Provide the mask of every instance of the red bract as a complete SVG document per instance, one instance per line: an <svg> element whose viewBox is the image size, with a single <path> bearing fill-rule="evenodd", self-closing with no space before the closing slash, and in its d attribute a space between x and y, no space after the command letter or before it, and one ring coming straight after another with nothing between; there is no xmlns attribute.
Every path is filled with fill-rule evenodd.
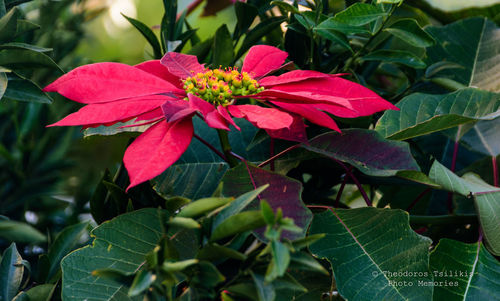
<svg viewBox="0 0 500 301"><path fill-rule="evenodd" d="M287 53L271 46L253 46L247 55L240 72L236 69L208 69L198 63L196 57L172 52L168 53L161 60L153 60L134 66L115 63L99 63L82 66L62 76L43 90L49 92L57 92L70 99L87 104L77 112L69 115L51 126L66 126L81 125L85 127L106 126L119 122L133 121L134 125L152 125L130 145L124 154L124 164L128 171L131 183L129 188L153 178L161 173L176 161L188 147L193 136L192 116L198 115L212 128L228 130L231 124L239 130L232 118L244 118L257 127L266 130L271 137L301 142L306 141L304 118L321 126L340 131L333 119L328 114L349 118L370 115L379 111L397 108L365 87L334 75L312 71L296 70L277 76L268 75L281 68L287 57ZM259 100L261 105L238 104L238 99L250 97Z"/></svg>

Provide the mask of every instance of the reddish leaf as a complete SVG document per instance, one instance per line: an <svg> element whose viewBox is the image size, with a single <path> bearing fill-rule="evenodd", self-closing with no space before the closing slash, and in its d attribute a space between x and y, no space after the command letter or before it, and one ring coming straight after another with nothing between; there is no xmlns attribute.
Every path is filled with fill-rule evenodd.
<svg viewBox="0 0 500 301"><path fill-rule="evenodd" d="M274 104L286 110L297 114L307 119L312 122L325 127L329 128L338 132L341 132L334 120L325 113L320 111L314 107L314 105L293 104L278 102L271 102Z"/></svg>
<svg viewBox="0 0 500 301"><path fill-rule="evenodd" d="M272 108L265 108L255 105L232 105L227 107L232 116L238 118L245 118L257 127L263 129L276 130L290 127L293 121L293 117L289 114L280 110Z"/></svg>
<svg viewBox="0 0 500 301"><path fill-rule="evenodd" d="M307 143L307 137L306 128L301 116L296 115L292 115L294 119L292 123L289 128L285 128L276 130L266 130L267 133L273 138L299 142L303 143Z"/></svg>
<svg viewBox="0 0 500 301"><path fill-rule="evenodd" d="M303 70L294 70L289 72L288 72L278 76L268 76L263 78L259 80L259 85L266 87L271 87L277 85L291 83L305 80L315 78L322 78L332 76L332 75L327 74L315 71Z"/></svg>
<svg viewBox="0 0 500 301"><path fill-rule="evenodd" d="M182 89L183 84L181 80L176 76L169 72L167 68L163 65L161 64L160 60L149 60L151 61L146 61L137 65L133 66L135 67L142 70L155 75L169 82L179 88Z"/></svg>
<svg viewBox="0 0 500 301"><path fill-rule="evenodd" d="M348 109L352 108L351 103L347 99L340 97L333 96L320 94L316 94L310 91L285 91L273 89L267 89L257 94L250 97L254 98L272 101L272 100L276 100L282 102L292 103L311 104L320 104L320 103L332 105L341 106Z"/></svg>
<svg viewBox="0 0 500 301"><path fill-rule="evenodd" d="M199 72L204 73L205 69L198 61L196 56L177 53L175 52L167 52L161 60L161 64L167 67L168 71L175 76L181 79L185 79Z"/></svg>
<svg viewBox="0 0 500 301"><path fill-rule="evenodd" d="M297 226L301 227L304 230L302 234L288 232L284 232L284 237L291 239L295 239L304 235L312 218L310 210L306 208L301 199L302 186L300 182L279 174L268 171L249 164L247 168L244 163L228 171L222 179L223 185L222 192L224 196L237 196L266 184L271 184L268 188L259 195L259 199L264 199L270 204L274 211L281 207L284 216L292 218ZM259 208L259 201L255 200L245 209L251 210ZM258 231L262 239L262 232Z"/></svg>
<svg viewBox="0 0 500 301"><path fill-rule="evenodd" d="M66 126L108 124L128 120L137 116L151 111L161 106L165 102L171 100L171 98L166 96L157 95L155 96L143 97L136 99L129 99L106 103L90 104L85 106L78 111L67 116L63 119L48 126Z"/></svg>
<svg viewBox="0 0 500 301"><path fill-rule="evenodd" d="M157 176L174 163L176 162L188 147L191 141L193 134L193 127L191 119L183 119L173 123L169 123L162 121L154 125L136 139L127 149L124 156L124 163L129 175L131 183L127 189L153 178Z"/></svg>
<svg viewBox="0 0 500 301"><path fill-rule="evenodd" d="M254 77L259 77L268 73L273 70L281 67L288 55L285 51L280 50L275 47L264 45L260 45L251 47L243 62L242 72L247 72Z"/></svg>
<svg viewBox="0 0 500 301"><path fill-rule="evenodd" d="M184 93L168 82L159 78L156 76L132 66L118 63L98 63L79 67L62 76L43 90L46 92L56 92L74 101L85 103L103 103L117 100L143 96L148 96L162 93L171 92Z"/></svg>
<svg viewBox="0 0 500 301"><path fill-rule="evenodd" d="M200 112L203 116L206 123L212 128L230 130L228 124L225 118L221 116L214 106L206 101L192 94L188 94L190 107Z"/></svg>

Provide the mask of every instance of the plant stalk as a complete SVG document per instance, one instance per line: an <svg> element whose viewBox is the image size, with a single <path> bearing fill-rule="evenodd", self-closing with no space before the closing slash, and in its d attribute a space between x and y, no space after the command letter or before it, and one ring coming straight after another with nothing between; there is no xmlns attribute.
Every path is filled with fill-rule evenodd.
<svg viewBox="0 0 500 301"><path fill-rule="evenodd" d="M232 150L231 145L230 145L227 131L219 129L217 129L218 134L222 149L226 159L225 160L230 166L231 168L236 166L238 165L238 161L236 157L232 154Z"/></svg>

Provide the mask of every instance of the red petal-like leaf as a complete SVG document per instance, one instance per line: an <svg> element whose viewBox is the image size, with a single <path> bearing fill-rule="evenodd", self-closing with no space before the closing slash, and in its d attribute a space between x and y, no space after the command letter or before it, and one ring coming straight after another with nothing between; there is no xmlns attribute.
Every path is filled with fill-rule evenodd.
<svg viewBox="0 0 500 301"><path fill-rule="evenodd" d="M273 101L272 103L286 110L300 115L312 122L317 124L331 129L340 132L340 130L334 120L325 113L320 111L314 107L315 105L292 104L288 103L276 102Z"/></svg>
<svg viewBox="0 0 500 301"><path fill-rule="evenodd" d="M200 112L203 116L206 123L212 128L230 130L228 124L225 118L221 116L214 106L206 101L192 94L188 94L189 102L190 107Z"/></svg>
<svg viewBox="0 0 500 301"><path fill-rule="evenodd" d="M265 108L255 105L231 105L227 108L232 115L237 118L245 118L257 127L263 129L276 130L284 128L289 128L293 121L293 117L289 114L280 110L272 108Z"/></svg>
<svg viewBox="0 0 500 301"><path fill-rule="evenodd" d="M319 78L330 77L331 75L315 71L303 70L294 70L283 74L279 76L268 76L263 78L259 80L259 85L270 88L275 85L285 84L290 83L306 80L313 78Z"/></svg>
<svg viewBox="0 0 500 301"><path fill-rule="evenodd" d="M193 127L191 119L183 119L173 123L161 122L154 125L138 137L127 149L124 156L124 163L129 175L130 180L130 184L127 190L134 186L151 179L157 176L174 163L176 162L188 147L193 135Z"/></svg>
<svg viewBox="0 0 500 301"><path fill-rule="evenodd" d="M340 97L333 96L321 94L316 94L312 92L308 91L284 91L271 89L267 89L255 95L250 96L253 98L267 100L271 101L274 100L282 102L292 103L311 104L327 104L345 107L348 109L352 108L350 101L344 98Z"/></svg>
<svg viewBox="0 0 500 301"><path fill-rule="evenodd" d="M337 116L345 118L353 118L363 116L367 116L380 111L389 110L400 110L397 107L386 101L381 98L372 98L370 99L351 100L352 110L349 110L341 107L324 104L314 104L314 108L315 107L322 110Z"/></svg>
<svg viewBox="0 0 500 301"><path fill-rule="evenodd" d="M56 92L72 100L83 103L103 103L118 100L142 96L148 96L163 93L174 92L178 93L183 91L156 76L132 66L118 63L98 63L79 67L62 76L43 90L46 92Z"/></svg>
<svg viewBox="0 0 500 301"><path fill-rule="evenodd" d="M157 95L153 96L129 100L131 99L99 104L90 104L85 106L78 111L67 116L61 120L49 126L65 126L88 125L103 125L128 120L142 114L153 110L160 107L165 102L172 99L166 96Z"/></svg>
<svg viewBox="0 0 500 301"><path fill-rule="evenodd" d="M230 124L234 126L237 130L241 130L239 126L237 125L229 114L226 108L222 106L218 106L217 109L217 110L222 117Z"/></svg>
<svg viewBox="0 0 500 301"><path fill-rule="evenodd" d="M222 192L224 196L237 196L266 184L271 185L259 195L259 199L265 199L275 211L280 207L283 211L283 216L292 218L297 226L303 228L303 233L293 233L285 231L283 234L283 238L295 239L303 237L312 218L310 210L306 208L301 199L302 186L300 182L279 174L268 171L248 164L248 168L243 163L228 171L222 180L223 184ZM246 209L250 210L259 208L259 200L254 200ZM258 231L259 236L263 239L262 231Z"/></svg>
<svg viewBox="0 0 500 301"><path fill-rule="evenodd" d="M178 101L173 101L163 104L165 105L160 106L167 121L168 122L174 122L176 121L184 118L195 113L196 109L192 108L187 101L181 100L176 100Z"/></svg>
<svg viewBox="0 0 500 301"><path fill-rule="evenodd" d="M168 71L175 76L181 79L185 79L199 72L205 72L204 66L199 63L196 56L177 53L175 52L167 52L161 60L161 64L167 67Z"/></svg>
<svg viewBox="0 0 500 301"><path fill-rule="evenodd" d="M150 60L134 66L135 67L142 70L155 75L169 82L180 89L182 89L183 84L181 80L176 76L169 72L167 68L163 65L161 64L160 60Z"/></svg>
<svg viewBox="0 0 500 301"><path fill-rule="evenodd" d="M303 143L307 143L308 139L307 138L306 127L303 121L301 116L293 115L294 120L293 121L289 128L285 128L277 130L266 130L270 137L277 139L281 139L286 140L299 142Z"/></svg>
<svg viewBox="0 0 500 301"><path fill-rule="evenodd" d="M249 51L244 60L242 68L242 72L247 72L254 77L258 77L262 76L275 69L278 69L283 64L289 54L275 47L264 45L259 45L257 46L253 46Z"/></svg>

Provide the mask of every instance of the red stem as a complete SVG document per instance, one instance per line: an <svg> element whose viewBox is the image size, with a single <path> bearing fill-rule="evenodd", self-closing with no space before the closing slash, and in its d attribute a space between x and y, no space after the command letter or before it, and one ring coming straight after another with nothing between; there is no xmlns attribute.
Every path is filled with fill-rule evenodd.
<svg viewBox="0 0 500 301"><path fill-rule="evenodd" d="M415 200L407 207L406 211L408 211L409 212L423 197L424 196L431 191L431 188L427 188L417 196Z"/></svg>
<svg viewBox="0 0 500 301"><path fill-rule="evenodd" d="M344 177L343 182L342 182L338 192L336 196L335 205L335 207L339 207L340 203L340 200L344 189L347 181L347 177ZM352 166L351 169L352 171Z"/></svg>
<svg viewBox="0 0 500 301"><path fill-rule="evenodd" d="M334 158L331 158L341 166L351 178L354 182L355 183L364 199L367 206L371 207L372 205L372 203L369 198L362 186L361 184L348 167L340 161Z"/></svg>
<svg viewBox="0 0 500 301"><path fill-rule="evenodd" d="M267 160L259 164L258 167L263 167L281 157L287 153L301 146L301 144L296 144L284 150L276 155L275 155Z"/></svg>
<svg viewBox="0 0 500 301"><path fill-rule="evenodd" d="M227 161L225 155L208 142L196 134L193 134L193 136L209 148L221 158L225 161Z"/></svg>
<svg viewBox="0 0 500 301"><path fill-rule="evenodd" d="M310 209L317 209L332 210L332 207L319 205L307 205L306 207Z"/></svg>
<svg viewBox="0 0 500 301"><path fill-rule="evenodd" d="M495 187L499 187L499 176L498 171L497 160L495 156L492 156L492 161L493 177L494 185Z"/></svg>
<svg viewBox="0 0 500 301"><path fill-rule="evenodd" d="M275 152L275 139L271 137L270 140L270 156L273 157ZM270 170L274 172L275 170L275 162L273 159L270 164Z"/></svg>
<svg viewBox="0 0 500 301"><path fill-rule="evenodd" d="M190 15L204 0L195 0L190 4L188 5L187 10L186 16ZM183 13L179 13L177 16L177 20L179 19L182 14Z"/></svg>

